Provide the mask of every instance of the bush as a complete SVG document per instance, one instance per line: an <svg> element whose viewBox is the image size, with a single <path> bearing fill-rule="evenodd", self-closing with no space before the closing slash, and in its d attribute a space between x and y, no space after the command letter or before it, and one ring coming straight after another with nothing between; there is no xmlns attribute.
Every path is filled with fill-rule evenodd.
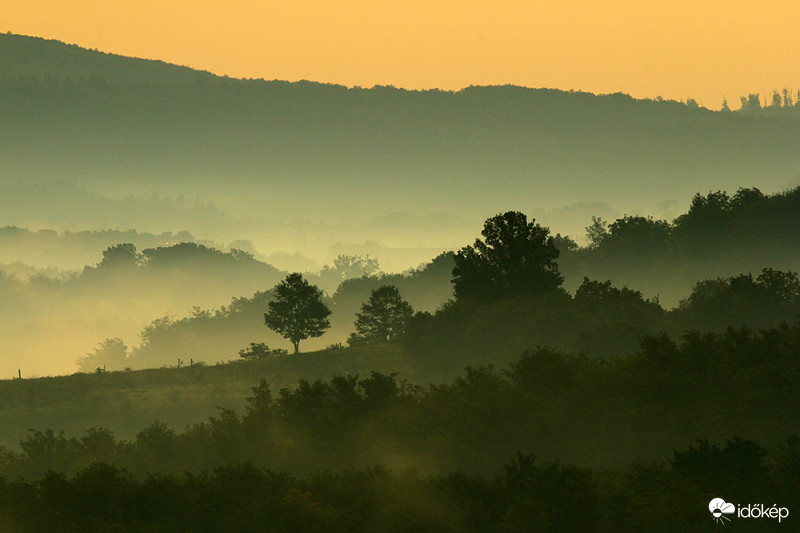
<svg viewBox="0 0 800 533"><path fill-rule="evenodd" d="M240 358L249 359L259 359L271 357L278 357L288 355L288 351L284 349L271 349L264 343L250 343L249 348L246 348L239 351Z"/></svg>

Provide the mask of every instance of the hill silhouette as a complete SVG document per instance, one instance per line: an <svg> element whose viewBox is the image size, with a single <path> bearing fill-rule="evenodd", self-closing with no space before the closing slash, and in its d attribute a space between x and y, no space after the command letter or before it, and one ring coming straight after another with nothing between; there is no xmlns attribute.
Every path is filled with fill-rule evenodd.
<svg viewBox="0 0 800 533"><path fill-rule="evenodd" d="M53 80L61 80L69 78L75 81L86 79L109 82L186 83L195 83L209 80L217 77L211 73L166 63L162 61L141 59L105 53L97 50L90 50L58 41L29 36L6 34L0 34L0 77L5 78L27 77L46 78Z"/></svg>
<svg viewBox="0 0 800 533"><path fill-rule="evenodd" d="M637 100L623 94L604 95L509 86L472 87L459 91L409 91L392 87L354 88L319 83L229 79L158 62L131 59L15 35L1 35L0 95L5 104L0 111L1 182L76 182L99 194L138 194L154 190L218 199L218 206L232 214L276 219L299 217L320 221L374 216L392 211L423 214L441 212L479 219L502 208L530 210L587 201L605 202L617 209L650 209L662 200L684 198L697 191L737 188L745 183L769 192L792 185L797 181L800 147L795 141L797 122L791 117L715 112L672 101Z"/></svg>

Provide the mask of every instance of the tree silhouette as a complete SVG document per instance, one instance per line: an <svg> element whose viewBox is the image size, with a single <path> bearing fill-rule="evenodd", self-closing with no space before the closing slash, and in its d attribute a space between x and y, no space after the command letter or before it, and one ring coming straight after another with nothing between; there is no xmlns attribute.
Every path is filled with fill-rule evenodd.
<svg viewBox="0 0 800 533"><path fill-rule="evenodd" d="M507 212L488 219L485 223L482 232L484 240L476 239L475 244L464 248L455 255L455 266L453 270L453 282L457 299L482 300L497 300L520 294L542 294L556 290L564 282L556 262L559 252L547 228L541 226L532 219L529 223L525 214L518 212Z"/></svg>
<svg viewBox="0 0 800 533"><path fill-rule="evenodd" d="M108 370L120 370L126 365L128 348L120 338L107 338L92 352L83 357L79 358L76 362L81 370L85 372L90 372L96 369L105 368Z"/></svg>
<svg viewBox="0 0 800 533"><path fill-rule="evenodd" d="M310 337L320 337L330 325L328 318L331 312L327 305L322 301L322 291L317 287L308 283L299 273L291 273L274 288L274 298L268 305L269 311L265 315L265 322L267 326L292 342L294 349L294 353L299 353L299 342Z"/></svg>
<svg viewBox="0 0 800 533"><path fill-rule="evenodd" d="M103 253L103 258L98 267L106 268L125 267L137 266L143 257L137 252L135 245L131 243L123 243L107 248Z"/></svg>
<svg viewBox="0 0 800 533"><path fill-rule="evenodd" d="M601 246L603 242L608 236L608 223L601 218L600 217L592 216L592 224L586 228L586 236L589 242L589 248L597 248Z"/></svg>
<svg viewBox="0 0 800 533"><path fill-rule="evenodd" d="M368 301L363 304L355 322L356 332L352 334L348 340L351 345L359 342L384 343L396 340L405 333L406 327L413 314L413 310L410 304L402 299L396 286L390 285L384 285L372 291Z"/></svg>
<svg viewBox="0 0 800 533"><path fill-rule="evenodd" d="M324 289L332 292L336 290L342 282L349 279L372 275L379 271L379 263L377 259L366 256L340 254L333 260L333 266L326 265L319 273L320 283Z"/></svg>
<svg viewBox="0 0 800 533"><path fill-rule="evenodd" d="M255 343L251 342L249 347L239 350L239 356L245 359L260 359L289 353L284 350L278 349L272 350L264 343Z"/></svg>

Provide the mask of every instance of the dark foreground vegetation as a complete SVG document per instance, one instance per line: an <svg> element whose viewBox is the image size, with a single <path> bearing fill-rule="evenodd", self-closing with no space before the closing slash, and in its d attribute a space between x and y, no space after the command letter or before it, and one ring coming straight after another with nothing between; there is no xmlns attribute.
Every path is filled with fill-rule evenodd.
<svg viewBox="0 0 800 533"><path fill-rule="evenodd" d="M696 237L715 224L717 253L739 253L763 245L762 259L794 251L795 226L781 225L794 213L798 190L770 197L742 189L733 197L718 193L696 197L688 214L671 224L628 216L607 227L599 220L590 228L591 246L581 251L517 211L490 217L476 242L400 279L413 286L448 271L454 297L434 312L416 312L402 297L405 288L383 276L365 276L342 283L330 299L296 272L270 292L237 301L213 314L196 309L192 319L156 321L145 329L137 357L149 346L169 346L171 354L195 354L194 343L211 340L236 317L251 326L251 314L294 344L327 332L329 307L361 304L347 348L339 343L312 358L251 341L239 365L198 366L149 372L184 372L194 384L237 367L248 370L250 396L220 407L217 415L181 429L157 420L128 439L98 425L76 437L53 429L31 430L18 449L0 448L0 510L19 531L34 531L55 525L67 531L263 531L705 531L715 526L707 504L713 497L796 510L800 461L800 281L796 273L764 264L759 270L697 282L688 296L672 311L638 291L585 277L572 294L565 290L562 257L611 264L632 255L641 268L664 252L698 254ZM152 258L141 263L132 244L109 249L103 263L81 275L88 278L159 266ZM783 227L771 241L747 230L760 210L778 213L769 228ZM352 365L315 378L307 370L326 355ZM124 381L138 372L100 372L69 377L87 382ZM775 522L736 520L730 527L747 531L768 531ZM121 341L108 343L122 362L131 358ZM741 241L717 238L736 227ZM270 380L256 378L267 362ZM20 391L29 384L20 379L10 385ZM250 256L233 258L257 266ZM297 385L286 384L288 369Z"/></svg>
<svg viewBox="0 0 800 533"><path fill-rule="evenodd" d="M91 429L78 439L50 431L31 431L18 452L3 451L0 457L0 520L7 531L42 531L56 526L61 531L708 531L717 526L706 508L709 500L723 494L727 501L779 504L794 511L800 502L800 450L796 407L800 398L800 322L753 332L743 328L716 335L687 334L679 343L664 337L645 337L637 355L611 362L566 356L543 348L524 354L503 371L472 367L451 383L420 388L397 382L394 376L373 372L369 377L337 376L328 381L304 381L273 396L265 380L251 390L243 413L223 408L218 416L178 431L157 421L126 442L117 440L109 429ZM769 531L775 520L739 520L731 524L739 531ZM792 529L794 516L780 525Z"/></svg>
<svg viewBox="0 0 800 533"><path fill-rule="evenodd" d="M735 438L718 447L703 440L674 454L668 464L636 464L613 470L596 470L539 461L532 455L515 454L495 476L476 476L458 472L445 475L425 475L410 470L395 472L380 467L349 469L338 473L322 472L301 478L240 462L198 474L151 474L138 479L125 469L108 463L95 463L71 476L51 472L38 482L0 480L0 517L5 531L32 532L51 530L56 523L59 531L176 532L264 531L269 532L620 532L694 532L717 531L706 503L724 487L727 501L780 503L779 507L795 510L800 502L800 447L795 437L769 453L756 442ZM735 531L792 531L797 518L790 516L782 520L733 518L729 528Z"/></svg>
<svg viewBox="0 0 800 533"><path fill-rule="evenodd" d="M91 429L78 439L50 430L29 432L18 451L2 450L0 472L10 477L41 478L48 470L76 472L95 461L109 461L137 474L199 472L224 464L251 460L258 466L304 474L322 470L381 464L394 468L412 467L427 472L443 473L457 470L490 475L518 451L602 468L623 466L636 457L651 460L666 456L674 446L702 437L718 442L734 436L757 440L769 447L778 446L783 435L800 433L797 408L800 403L800 330L799 322L753 332L747 329L731 329L722 334L688 334L678 343L664 336L645 337L636 355L611 361L564 355L546 348L526 352L501 371L488 367L468 368L452 382L421 387L399 382L394 375L374 372L367 376L337 375L328 380L300 381L273 394L266 379L253 388L242 410L222 408L217 416L178 431L163 422L152 423L130 440L117 440L111 430Z"/></svg>
<svg viewBox="0 0 800 533"><path fill-rule="evenodd" d="M394 375L374 372L367 377L340 374L327 381L301 381L274 394L265 380L253 388L242 412L223 408L217 416L179 431L157 421L129 440L118 440L109 429L91 429L78 438L48 430L30 432L18 452L3 450L0 456L0 519L8 531L40 531L57 526L59 531L418 531L711 531L714 526L707 501L722 494L727 501L776 504L794 511L800 501L800 453L797 408L800 398L800 321L754 331L742 327L719 334L688 333L678 342L664 336L644 337L635 356L608 361L565 355L543 348L524 353L504 369L469 368L453 382L421 388L398 382ZM737 531L780 530L774 520L733 519ZM778 526L791 529L795 519L791 516Z"/></svg>

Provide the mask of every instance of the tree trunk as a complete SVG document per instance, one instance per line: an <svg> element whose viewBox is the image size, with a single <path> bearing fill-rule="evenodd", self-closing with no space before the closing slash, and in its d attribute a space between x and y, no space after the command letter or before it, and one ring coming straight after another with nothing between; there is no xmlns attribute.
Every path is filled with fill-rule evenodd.
<svg viewBox="0 0 800 533"><path fill-rule="evenodd" d="M294 346L294 354L298 354L299 352L299 341L292 341L292 342Z"/></svg>

